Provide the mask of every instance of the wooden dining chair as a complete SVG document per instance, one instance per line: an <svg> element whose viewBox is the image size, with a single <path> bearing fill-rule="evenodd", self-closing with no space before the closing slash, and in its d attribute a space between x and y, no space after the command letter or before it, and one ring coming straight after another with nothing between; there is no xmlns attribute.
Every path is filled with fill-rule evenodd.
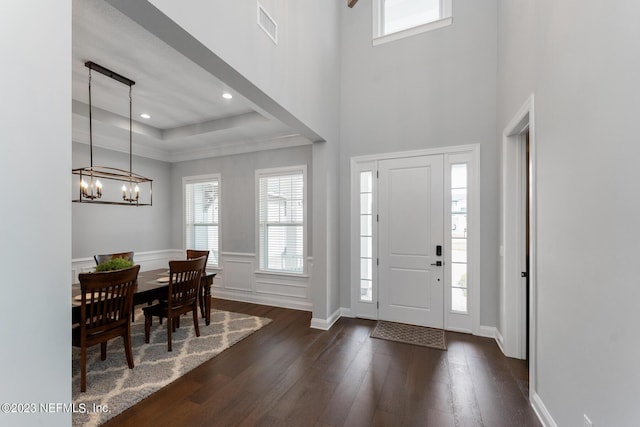
<svg viewBox="0 0 640 427"><path fill-rule="evenodd" d="M167 333L168 351L172 351L172 340L171 335L175 328L179 316L193 311L193 319L196 336L200 336L197 313L198 305L198 298L202 273L206 262L206 257L202 257L191 260L179 261L169 261L170 273L170 277L167 296L157 304L143 308L145 319L145 343L149 343L151 325L153 316L157 316L167 319Z"/></svg>
<svg viewBox="0 0 640 427"><path fill-rule="evenodd" d="M72 329L72 344L80 349L81 388L81 392L86 392L86 360L87 348L101 344L101 360L106 360L106 349L107 341L120 336L123 338L126 357L129 369L133 369L134 365L131 345L130 320L133 304L133 298L137 283L137 278L140 266L136 265L127 269L111 271L79 274L79 278L81 290L81 309L80 324Z"/></svg>
<svg viewBox="0 0 640 427"><path fill-rule="evenodd" d="M203 269L203 275L206 269L206 265L208 261L208 257L210 252L209 250L202 250L186 249L186 257L188 260L198 258L203 256L206 257L205 267ZM201 287L199 295L199 301L201 313L202 316L205 317L205 302L204 300L205 296L204 287Z"/></svg>
<svg viewBox="0 0 640 427"><path fill-rule="evenodd" d="M94 259L97 266L111 259L116 258L122 258L131 261L133 264L133 259L134 253L132 250L131 252L127 252L108 254L104 254L94 255ZM135 320L135 314L132 309L131 316L131 321L134 322Z"/></svg>
<svg viewBox="0 0 640 427"><path fill-rule="evenodd" d="M130 252L124 252L120 253L106 254L94 255L94 259L97 265L114 258L123 258L133 262L133 260L134 252L132 251Z"/></svg>

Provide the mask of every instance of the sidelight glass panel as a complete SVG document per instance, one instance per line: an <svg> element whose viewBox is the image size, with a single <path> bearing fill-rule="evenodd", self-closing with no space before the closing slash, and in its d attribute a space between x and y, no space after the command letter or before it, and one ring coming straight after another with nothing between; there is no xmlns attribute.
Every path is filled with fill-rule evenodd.
<svg viewBox="0 0 640 427"><path fill-rule="evenodd" d="M372 234L372 215L366 214L362 214L360 220L361 220L361 224L360 231L361 236L371 236Z"/></svg>
<svg viewBox="0 0 640 427"><path fill-rule="evenodd" d="M467 288L467 263L451 263L451 281L452 287Z"/></svg>
<svg viewBox="0 0 640 427"><path fill-rule="evenodd" d="M453 213L451 220L451 228L452 238L466 238L467 234L467 214L459 214Z"/></svg>
<svg viewBox="0 0 640 427"><path fill-rule="evenodd" d="M372 193L372 175L371 171L366 171L368 172L362 172L361 175L361 183L360 181L361 189L361 193Z"/></svg>
<svg viewBox="0 0 640 427"><path fill-rule="evenodd" d="M372 212L372 193L361 193L361 209L360 213L363 214L371 214Z"/></svg>
<svg viewBox="0 0 640 427"><path fill-rule="evenodd" d="M452 310L459 312L467 312L467 290L459 288L452 288Z"/></svg>
<svg viewBox="0 0 640 427"><path fill-rule="evenodd" d="M365 258L361 258L361 279L370 280L372 280L372 260L370 259Z"/></svg>
<svg viewBox="0 0 640 427"><path fill-rule="evenodd" d="M467 287L467 252L468 248L467 223L467 212L468 202L467 198L468 182L467 180L468 168L466 163L452 164L450 173L451 185L451 250L450 254L451 264L451 310L464 313L468 312Z"/></svg>
<svg viewBox="0 0 640 427"><path fill-rule="evenodd" d="M462 239L458 238L452 238L452 248L451 252L452 254L451 258L452 262L467 263L467 240L463 238Z"/></svg>
<svg viewBox="0 0 640 427"><path fill-rule="evenodd" d="M361 284L360 289L361 289L360 298L363 301L372 301L372 281L370 280L361 280Z"/></svg>
<svg viewBox="0 0 640 427"><path fill-rule="evenodd" d="M361 263L360 274L361 283L360 290L360 301L372 302L373 258L373 171L364 171L360 173L360 259Z"/></svg>
<svg viewBox="0 0 640 427"><path fill-rule="evenodd" d="M361 238L361 256L364 258L372 258L372 237L368 237L364 236L362 237Z"/></svg>
<svg viewBox="0 0 640 427"><path fill-rule="evenodd" d="M452 165L451 170L451 185L452 189L467 189L467 166L466 162L461 164L456 164Z"/></svg>

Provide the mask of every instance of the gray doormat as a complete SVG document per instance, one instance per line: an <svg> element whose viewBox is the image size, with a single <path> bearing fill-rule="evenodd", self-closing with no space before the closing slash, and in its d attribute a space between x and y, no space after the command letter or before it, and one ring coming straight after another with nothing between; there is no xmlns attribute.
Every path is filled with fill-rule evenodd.
<svg viewBox="0 0 640 427"><path fill-rule="evenodd" d="M371 334L371 338L376 338L427 347L446 350L445 330L385 321L378 321L376 326Z"/></svg>

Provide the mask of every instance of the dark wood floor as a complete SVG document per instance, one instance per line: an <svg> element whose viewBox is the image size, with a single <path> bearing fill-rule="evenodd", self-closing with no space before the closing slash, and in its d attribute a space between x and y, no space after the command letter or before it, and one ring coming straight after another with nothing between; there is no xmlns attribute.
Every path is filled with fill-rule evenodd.
<svg viewBox="0 0 640 427"><path fill-rule="evenodd" d="M270 318L273 322L110 421L106 426L433 426L541 426L527 401L527 368L524 362L504 357L493 340L462 334L447 332L448 352L369 338L375 322L342 318L328 332L309 329L311 313L215 299L212 307Z"/></svg>

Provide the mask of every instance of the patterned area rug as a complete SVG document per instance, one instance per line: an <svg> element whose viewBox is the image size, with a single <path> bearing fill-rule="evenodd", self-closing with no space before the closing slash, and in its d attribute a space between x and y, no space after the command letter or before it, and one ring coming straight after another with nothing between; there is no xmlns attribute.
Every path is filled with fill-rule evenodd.
<svg viewBox="0 0 640 427"><path fill-rule="evenodd" d="M141 311L136 312L136 321L132 326L132 343L135 367L131 370L127 367L122 340L118 338L110 341L107 350L107 360L100 361L100 346L94 346L88 350L87 361L87 392L80 393L80 378L79 349L73 347L73 359L72 368L73 376L72 395L76 410L73 416L73 426L97 426L105 422L206 361L268 324L272 320L244 314L212 310L211 315L211 324L206 326L203 319L200 319L200 337L196 337L191 316L181 318L181 327L172 334L173 352L167 352L166 321L160 326L156 317L152 326L149 345L144 343L144 317ZM96 411L92 412L94 408L102 408L105 412Z"/></svg>
<svg viewBox="0 0 640 427"><path fill-rule="evenodd" d="M378 321L376 326L371 335L371 337L399 342L444 350L447 350L444 330L412 325L398 323L385 321Z"/></svg>

